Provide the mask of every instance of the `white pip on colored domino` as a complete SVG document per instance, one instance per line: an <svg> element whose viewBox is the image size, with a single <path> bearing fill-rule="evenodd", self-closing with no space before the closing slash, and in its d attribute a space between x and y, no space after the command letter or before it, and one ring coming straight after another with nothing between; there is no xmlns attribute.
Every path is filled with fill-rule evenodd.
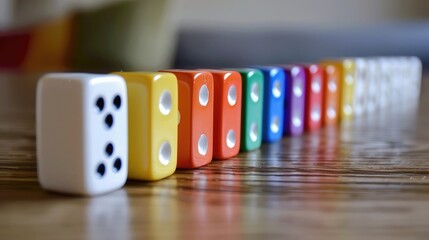
<svg viewBox="0 0 429 240"><path fill-rule="evenodd" d="M44 76L38 81L37 92L36 115L38 180L43 188L51 191L82 195L94 195L106 193L122 187L126 183L128 167L128 130L127 91L124 79L116 75L105 75L78 73L52 73Z"/></svg>

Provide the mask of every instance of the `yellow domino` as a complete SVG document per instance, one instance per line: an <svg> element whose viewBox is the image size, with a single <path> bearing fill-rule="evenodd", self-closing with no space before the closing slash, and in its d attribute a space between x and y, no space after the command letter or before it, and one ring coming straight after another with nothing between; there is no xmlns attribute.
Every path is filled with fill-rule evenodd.
<svg viewBox="0 0 429 240"><path fill-rule="evenodd" d="M126 80L128 94L129 158L128 177L132 179L143 180L158 180L169 176L174 173L177 163L177 144L178 122L178 89L176 76L170 73L144 72L118 72L114 73L121 76Z"/></svg>
<svg viewBox="0 0 429 240"><path fill-rule="evenodd" d="M351 59L343 59L342 62L343 70L343 74L341 102L341 118L344 120L349 120L353 118L354 114L354 100L356 76L355 72L356 68L355 61Z"/></svg>
<svg viewBox="0 0 429 240"><path fill-rule="evenodd" d="M339 104L340 108L340 121L347 121L353 118L354 114L354 105L355 77L355 72L356 68L355 65L355 61L351 59L337 59L335 60L326 60L321 63L326 64L333 65L339 72L340 80L341 78L340 85L340 100Z"/></svg>

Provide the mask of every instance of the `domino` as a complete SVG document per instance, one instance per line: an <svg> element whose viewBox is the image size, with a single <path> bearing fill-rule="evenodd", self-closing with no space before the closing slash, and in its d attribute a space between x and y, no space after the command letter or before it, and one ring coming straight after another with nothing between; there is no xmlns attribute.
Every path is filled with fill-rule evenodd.
<svg viewBox="0 0 429 240"><path fill-rule="evenodd" d="M366 61L364 58L356 58L355 60L354 58L355 64L355 72L356 70L355 79L355 92L353 100L353 107L355 116L360 116L366 113L367 111L367 104L368 100L367 96L368 90L371 86L367 84L368 72Z"/></svg>
<svg viewBox="0 0 429 240"><path fill-rule="evenodd" d="M209 72L213 75L214 89L214 111L213 115L214 119L213 124L213 158L218 159L227 159L235 156L239 153L241 142L240 136L241 130L242 93L242 83L240 74L236 71L222 70L203 70Z"/></svg>
<svg viewBox="0 0 429 240"><path fill-rule="evenodd" d="M368 101L367 112L372 113L376 111L380 106L379 105L380 101L379 96L379 85L380 81L379 76L379 71L380 69L376 60L372 58L368 58L370 59L366 59L368 75L367 83L369 87L368 86L367 92L368 90Z"/></svg>
<svg viewBox="0 0 429 240"><path fill-rule="evenodd" d="M415 57L396 57L391 60L390 65L390 69L396 74L391 76L394 82L393 91L396 92L397 99L401 101L406 101L408 102L413 100L418 99L420 90L421 68L421 63L419 59Z"/></svg>
<svg viewBox="0 0 429 240"><path fill-rule="evenodd" d="M242 92L243 96L242 99L241 136L241 151L250 151L260 148L262 141L262 124L263 116L264 84L264 78L262 73L260 70L248 68L242 68L240 69L235 69L241 74L242 82Z"/></svg>
<svg viewBox="0 0 429 240"><path fill-rule="evenodd" d="M323 61L327 64L336 65L339 72L340 80L340 108L339 117L340 121L350 121L353 117L354 111L353 107L354 103L354 99L355 73L355 62L351 59L343 59L329 60Z"/></svg>
<svg viewBox="0 0 429 240"><path fill-rule="evenodd" d="M391 58L383 57L376 58L377 63L378 81L374 87L378 87L379 89L377 94L374 90L370 93L374 95L374 98L376 102L376 106L380 109L384 109L388 107L392 102L393 104L393 99L397 97L394 94L393 86L394 88L393 75L394 70L393 68Z"/></svg>
<svg viewBox="0 0 429 240"><path fill-rule="evenodd" d="M309 64L305 65L301 65L305 72L306 79L305 92L306 90L305 99L304 126L306 131L312 131L320 129L322 125L322 115L323 99L324 91L323 93L324 81L325 81L323 68L316 64Z"/></svg>
<svg viewBox="0 0 429 240"><path fill-rule="evenodd" d="M411 85L411 99L416 100L418 100L420 95L421 88L422 72L422 64L421 60L417 57L408 57L408 63L410 68L411 82L410 87Z"/></svg>
<svg viewBox="0 0 429 240"><path fill-rule="evenodd" d="M128 92L128 106L129 116L128 120L129 132L129 168L128 174L129 178L139 180L158 180L172 175L176 169L177 163L178 106L178 86L176 76L170 73L144 72L117 72L116 74L121 76L125 79Z"/></svg>
<svg viewBox="0 0 429 240"><path fill-rule="evenodd" d="M409 57L400 57L402 63L401 65L401 69L403 76L402 88L403 94L403 101L412 101L415 90L413 86L414 84L413 69Z"/></svg>
<svg viewBox="0 0 429 240"><path fill-rule="evenodd" d="M345 59L340 63L342 63L343 69L343 75L341 91L341 105L340 103L341 111L341 115L340 117L342 121L348 121L352 119L354 114L353 103L354 97L355 75L355 62L351 59Z"/></svg>
<svg viewBox="0 0 429 240"><path fill-rule="evenodd" d="M303 67L292 65L284 65L280 67L282 67L285 72L285 101L284 124L284 128L283 135L299 135L303 134L304 130L304 122L305 100L306 76Z"/></svg>
<svg viewBox="0 0 429 240"><path fill-rule="evenodd" d="M334 64L326 63L322 63L321 66L323 66L325 74L326 83L323 88L324 95L322 111L322 124L326 126L330 126L338 124L339 120L340 104L340 94L341 74L341 70L339 66Z"/></svg>
<svg viewBox="0 0 429 240"><path fill-rule="evenodd" d="M408 62L406 57L398 57L398 61L399 75L400 75L398 84L401 101L407 101L408 95L410 89L412 78L408 71Z"/></svg>
<svg viewBox="0 0 429 240"><path fill-rule="evenodd" d="M262 138L263 142L271 143L278 141L282 138L283 132L284 117L285 79L285 73L281 68L277 67L256 67L263 73L264 79L264 88L263 111L262 134Z"/></svg>
<svg viewBox="0 0 429 240"><path fill-rule="evenodd" d="M180 122L178 128L178 151L177 168L183 168L187 169L198 168L211 162L213 154L213 120L214 88L213 77L209 72L188 70L163 70L160 72L168 72L173 73L176 77L178 82Z"/></svg>
<svg viewBox="0 0 429 240"><path fill-rule="evenodd" d="M382 65L380 59L381 58L370 58L370 61L372 61L375 69L374 70L374 78L372 83L370 86L371 88L375 88L374 92L374 98L376 109L376 110L380 110L383 108L382 104L384 96L384 92L385 82L383 78Z"/></svg>
<svg viewBox="0 0 429 240"><path fill-rule="evenodd" d="M389 100L393 97L390 92L389 90L390 84L390 70L387 59L388 58L382 57L378 58L377 59L379 66L379 95L380 95L379 100L379 105L380 109L382 109L386 108L389 104Z"/></svg>
<svg viewBox="0 0 429 240"><path fill-rule="evenodd" d="M94 195L106 193L121 188L125 183L127 178L128 160L128 138L127 90L124 80L120 76L77 73L52 73L43 76L39 81L37 86L36 121L37 155L38 179L43 188L52 191L71 194L86 195Z"/></svg>
<svg viewBox="0 0 429 240"><path fill-rule="evenodd" d="M413 77L411 73L411 66L409 65L409 61L407 57L398 57L396 58L397 64L397 70L399 75L397 84L398 92L401 101L409 101L412 90L413 81Z"/></svg>

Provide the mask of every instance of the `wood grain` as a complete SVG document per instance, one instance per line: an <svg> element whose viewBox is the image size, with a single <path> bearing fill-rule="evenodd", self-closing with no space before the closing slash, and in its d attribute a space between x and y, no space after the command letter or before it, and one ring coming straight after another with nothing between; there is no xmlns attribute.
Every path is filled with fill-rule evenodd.
<svg viewBox="0 0 429 240"><path fill-rule="evenodd" d="M242 154L235 158L223 161L215 161L201 169L177 171L172 177L156 182L129 181L123 189L103 196L92 198L77 198L42 191L37 182L35 150L34 115L34 91L36 76L24 76L2 75L0 79L0 229L0 239L163 239L167 238L192 239L218 238L239 239L427 239L429 235L429 110L429 84L424 82L419 106L404 102L384 112L361 118L340 127L331 128L299 137L287 138L278 143L267 145L256 151Z"/></svg>

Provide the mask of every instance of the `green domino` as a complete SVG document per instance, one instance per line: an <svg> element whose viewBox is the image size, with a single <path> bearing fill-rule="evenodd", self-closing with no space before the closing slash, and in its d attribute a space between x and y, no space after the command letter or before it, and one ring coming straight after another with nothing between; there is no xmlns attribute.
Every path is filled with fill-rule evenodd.
<svg viewBox="0 0 429 240"><path fill-rule="evenodd" d="M241 144L240 151L251 151L260 148L262 140L262 130L263 108L263 98L264 87L263 74L260 70L247 68L242 69L233 69L240 73L242 78L242 107Z"/></svg>

